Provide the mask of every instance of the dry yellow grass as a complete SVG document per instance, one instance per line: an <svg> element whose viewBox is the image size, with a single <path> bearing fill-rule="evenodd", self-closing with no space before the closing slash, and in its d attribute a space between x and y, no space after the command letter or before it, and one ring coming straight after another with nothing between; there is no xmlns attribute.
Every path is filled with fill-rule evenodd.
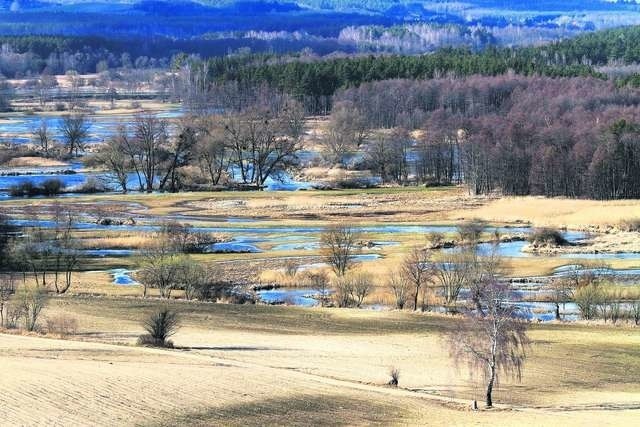
<svg viewBox="0 0 640 427"><path fill-rule="evenodd" d="M140 233L137 235L128 235L125 234L121 236L116 236L94 237L84 238L80 240L82 247L87 248L112 249L142 249L150 247L153 241L153 235L149 233Z"/></svg>
<svg viewBox="0 0 640 427"><path fill-rule="evenodd" d="M458 210L450 214L449 218L454 219L462 217L469 218L477 218L493 222L529 222L536 226L549 226L582 229L592 226L600 226L615 225L626 219L640 218L640 200L604 201L565 199L553 199L537 197L510 197L492 201L480 207L468 210Z"/></svg>
<svg viewBox="0 0 640 427"><path fill-rule="evenodd" d="M70 165L66 162L53 159L38 157L30 157L26 156L24 157L19 157L11 159L11 160L3 165L3 167L66 167Z"/></svg>

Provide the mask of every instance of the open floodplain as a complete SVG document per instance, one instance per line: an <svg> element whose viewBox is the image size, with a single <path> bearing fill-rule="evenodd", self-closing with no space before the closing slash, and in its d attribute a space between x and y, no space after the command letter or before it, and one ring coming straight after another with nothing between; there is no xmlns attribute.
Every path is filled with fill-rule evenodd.
<svg viewBox="0 0 640 427"><path fill-rule="evenodd" d="M633 425L640 417L640 334L632 322L586 321L563 311L563 322L554 321L545 307L544 293L527 293L545 279L575 266L605 265L619 277L629 275L622 286L629 296L639 291L634 271L640 267L637 237L611 227L640 213L640 201L601 202L557 199L472 197L459 187L325 191L99 195L2 201L2 208L19 225L46 227L55 201L77 211L78 219L74 232L86 252L68 293L50 299L42 318L72 317L75 321L74 331L64 336L8 333L0 335L0 421L7 425L129 425L374 425ZM473 411L470 402L484 399L484 378L471 375L466 364L453 362L445 336L461 322L459 316L440 314L435 301L424 311L396 310L384 279L414 247L427 245L429 233L441 233L446 239L455 239L456 227L472 219L484 220L486 237L497 232L503 237L498 249L504 257L504 275L533 285L521 288L521 301L532 303L529 346L521 383L504 376L494 392L494 409ZM159 226L170 219L218 237L218 249L192 256L258 297L256 305L186 301L178 290L167 303L152 288L147 299L134 279L139 259ZM347 222L358 231L363 242L355 256L361 269L372 273L377 282L360 309L324 307L304 303L315 298L302 292L274 300L261 299L259 284L286 283L291 293L302 285L284 272L294 263L298 271L326 269L326 258L320 248L320 235L327 225ZM173 337L174 349L153 349L136 345L146 315L168 304L181 315L181 327ZM576 244L561 252L532 254L523 250L526 243L514 237L525 236L538 226L555 227ZM387 386L391 367L400 371L399 388Z"/></svg>

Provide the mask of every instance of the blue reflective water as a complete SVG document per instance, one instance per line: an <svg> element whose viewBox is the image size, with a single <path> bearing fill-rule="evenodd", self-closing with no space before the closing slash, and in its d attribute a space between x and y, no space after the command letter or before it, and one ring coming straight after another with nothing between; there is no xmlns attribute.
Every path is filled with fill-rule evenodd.
<svg viewBox="0 0 640 427"><path fill-rule="evenodd" d="M640 268L622 269L616 269L607 267L595 268L586 267L586 268L578 264L569 264L571 265L562 266L553 270L553 277L562 277L577 274L587 274L594 273L599 275L614 276L640 276ZM634 254L639 258L640 254Z"/></svg>
<svg viewBox="0 0 640 427"><path fill-rule="evenodd" d="M560 254L559 257L565 259L577 259L596 260L600 260L604 261L609 260L625 260L640 259L640 253L630 252L625 252L621 253L576 253Z"/></svg>
<svg viewBox="0 0 640 427"><path fill-rule="evenodd" d="M257 253L262 252L260 249L253 245L245 243L233 242L228 242L218 243L211 245L207 252L214 253Z"/></svg>
<svg viewBox="0 0 640 427"><path fill-rule="evenodd" d="M124 286L129 286L138 285L138 283L131 277L132 271L125 269L113 269L109 271L112 276L114 284Z"/></svg>
<svg viewBox="0 0 640 427"><path fill-rule="evenodd" d="M80 251L83 256L100 257L125 257L132 256L138 252L131 249L85 249Z"/></svg>
<svg viewBox="0 0 640 427"><path fill-rule="evenodd" d="M71 113L66 112L55 115L23 115L11 117L5 120L0 120L0 142L25 143L31 142L30 135L41 126L41 122L45 122L49 131L58 139L64 116ZM87 116L90 123L88 142L95 143L103 141L114 135L119 126L130 124L134 121L136 115L130 115L96 114ZM175 108L165 111L154 113L154 116L160 119L172 119L181 117L184 111L180 108Z"/></svg>
<svg viewBox="0 0 640 427"><path fill-rule="evenodd" d="M556 308L554 303L540 302L513 302L512 304L520 309L520 313L525 319L536 320L546 322L555 320L555 310ZM580 317L580 311L578 307L575 303L560 304L560 312L562 320L571 321L577 321Z"/></svg>
<svg viewBox="0 0 640 427"><path fill-rule="evenodd" d="M262 302L269 304L286 304L305 307L312 307L320 305L320 301L319 300L323 294L321 290L309 288L279 288L277 289L256 291ZM326 292L325 297L329 296L331 292Z"/></svg>

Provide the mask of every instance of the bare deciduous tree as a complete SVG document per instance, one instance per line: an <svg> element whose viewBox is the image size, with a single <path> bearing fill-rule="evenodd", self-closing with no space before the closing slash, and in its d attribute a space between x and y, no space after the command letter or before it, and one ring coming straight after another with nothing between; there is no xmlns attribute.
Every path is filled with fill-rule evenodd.
<svg viewBox="0 0 640 427"><path fill-rule="evenodd" d="M137 280L143 285L143 297L146 297L148 288L154 288L158 290L162 298L170 298L173 290L177 288L181 273L185 262L182 256L175 254L164 254L154 253L146 256L139 269L136 275Z"/></svg>
<svg viewBox="0 0 640 427"><path fill-rule="evenodd" d="M446 309L450 312L455 306L462 288L468 287L473 277L473 263L475 259L475 255L466 250L463 250L441 255L432 265L435 284L439 289Z"/></svg>
<svg viewBox="0 0 640 427"><path fill-rule="evenodd" d="M210 266L206 266L196 262L188 258L184 258L176 279L178 287L184 290L186 300L190 300L203 297L205 294L206 288L216 282L216 277L218 276L218 272Z"/></svg>
<svg viewBox="0 0 640 427"><path fill-rule="evenodd" d="M448 337L452 356L458 361L463 360L468 362L473 373L482 372L486 381L486 407L493 407L492 395L494 386L498 379L499 374L509 375L520 380L529 340L527 336L527 323L520 319L517 312L517 307L509 303L510 291L509 286L495 281L484 288L480 298L483 313L470 312L454 331L450 332Z"/></svg>
<svg viewBox="0 0 640 427"><path fill-rule="evenodd" d="M409 168L407 160L407 155L410 148L410 141L407 130L399 129L388 135L384 134L376 137L368 144L366 152L366 159L371 168L372 172L381 177L383 182L392 182L403 183L407 182L409 173Z"/></svg>
<svg viewBox="0 0 640 427"><path fill-rule="evenodd" d="M342 163L346 154L360 147L366 138L368 130L365 121L359 111L350 102L343 102L334 106L327 128L326 133L321 141L324 148L325 155L330 161L335 162Z"/></svg>
<svg viewBox="0 0 640 427"><path fill-rule="evenodd" d="M131 157L128 153L127 141L129 137L126 127L120 126L114 136L101 145L100 150L97 156L97 161L106 167L112 173L115 180L125 195L128 191L128 175L132 170Z"/></svg>
<svg viewBox="0 0 640 427"><path fill-rule="evenodd" d="M352 226L348 224L334 224L327 227L321 235L321 239L322 251L327 261L337 276L344 276L353 263L356 249L359 236Z"/></svg>
<svg viewBox="0 0 640 427"><path fill-rule="evenodd" d="M34 143L39 147L47 158L51 153L53 142L48 126L47 121L43 118L40 122L39 126L32 130Z"/></svg>
<svg viewBox="0 0 640 427"><path fill-rule="evenodd" d="M166 190L173 192L178 192L180 185L180 178L179 169L190 164L194 155L195 148L197 141L197 128L191 124L192 119L186 119L181 122L178 134L176 138L170 139L170 143L166 144L166 150L167 152L166 159L163 163L164 175L159 178L159 188L161 191Z"/></svg>
<svg viewBox="0 0 640 427"><path fill-rule="evenodd" d="M89 120L82 114L75 114L71 115L66 115L63 117L60 130L63 136L64 142L67 147L69 156L75 155L77 156L79 151L84 149L84 145L89 135L89 131L91 124Z"/></svg>
<svg viewBox="0 0 640 427"><path fill-rule="evenodd" d="M166 130L166 122L158 119L151 114L137 116L134 121L134 129L132 137L125 131L121 136L122 148L131 161L131 165L138 178L141 190L151 193L158 178L160 165L168 157L164 147L168 138Z"/></svg>
<svg viewBox="0 0 640 427"><path fill-rule="evenodd" d="M406 281L411 284L414 290L413 301L413 309L418 311L418 300L420 291L430 280L431 273L430 256L429 252L421 248L416 247L412 249L403 261L401 269L401 274Z"/></svg>
<svg viewBox="0 0 640 427"><path fill-rule="evenodd" d="M202 125L202 128L198 134L196 149L198 156L200 169L203 174L208 176L210 185L214 187L220 184L223 178L227 177L230 164L229 150L225 143L225 129L212 118L207 118Z"/></svg>
<svg viewBox="0 0 640 427"><path fill-rule="evenodd" d="M56 203L53 207L53 217L55 225L47 243L51 248L51 258L48 263L44 268L52 269L54 274L54 289L57 294L65 294L71 286L73 272L80 262L80 255L77 242L73 234L73 228L76 221L73 211ZM64 273L64 282L60 282L59 277L60 273Z"/></svg>
<svg viewBox="0 0 640 427"><path fill-rule="evenodd" d="M481 313L480 307L481 303L481 297L484 291L484 288L493 282L498 277L502 274L503 261L498 251L498 248L495 244L488 253L480 253L476 246L472 246L465 249L466 257L469 264L470 271L469 286L469 296L471 301L475 306L476 310Z"/></svg>
<svg viewBox="0 0 640 427"><path fill-rule="evenodd" d="M571 281L566 278L559 278L551 281L550 285L551 293L551 299L555 306L555 320L561 320L560 307L573 299L575 290L575 288L571 285Z"/></svg>
<svg viewBox="0 0 640 427"><path fill-rule="evenodd" d="M227 115L224 122L225 135L225 144L232 154L232 162L239 172L241 182L254 185L261 190L269 177L276 177L283 171L295 166L298 162L297 154L301 147L301 127L302 107L296 102L292 100L288 100L275 108L268 105L255 105L241 112Z"/></svg>

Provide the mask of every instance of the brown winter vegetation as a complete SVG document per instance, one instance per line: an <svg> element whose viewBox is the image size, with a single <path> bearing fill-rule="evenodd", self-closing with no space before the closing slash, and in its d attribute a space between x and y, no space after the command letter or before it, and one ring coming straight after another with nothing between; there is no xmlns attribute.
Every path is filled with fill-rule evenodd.
<svg viewBox="0 0 640 427"><path fill-rule="evenodd" d="M174 306L183 316L183 327L174 337L175 351L131 347L143 329L139 324L144 313L151 313L160 303L117 299L69 298L52 301L44 315L66 312L78 318L78 341L0 335L3 372L2 398L6 423L37 423L53 419L70 424L81 423L104 424L106 419L122 423L179 424L183 423L257 425L279 423L278 414L288 413L287 424L325 423L328 415L347 424L424 424L425 418L434 425L516 423L524 425L556 424L576 425L594 422L617 425L631 422L637 416L638 362L633 349L638 346L637 335L630 330L582 326L536 326L530 331L532 342L521 385L504 379L496 391L497 409L490 412L469 412L472 398L482 399L484 387L451 364L441 334L454 326L455 319L395 312L325 309L310 310L278 307L195 304ZM21 410L31 401L30 392L35 387L45 387L51 397L41 401L37 409ZM385 388L390 365L402 371L399 390ZM429 365L425 369L424 355L429 355Z"/></svg>

